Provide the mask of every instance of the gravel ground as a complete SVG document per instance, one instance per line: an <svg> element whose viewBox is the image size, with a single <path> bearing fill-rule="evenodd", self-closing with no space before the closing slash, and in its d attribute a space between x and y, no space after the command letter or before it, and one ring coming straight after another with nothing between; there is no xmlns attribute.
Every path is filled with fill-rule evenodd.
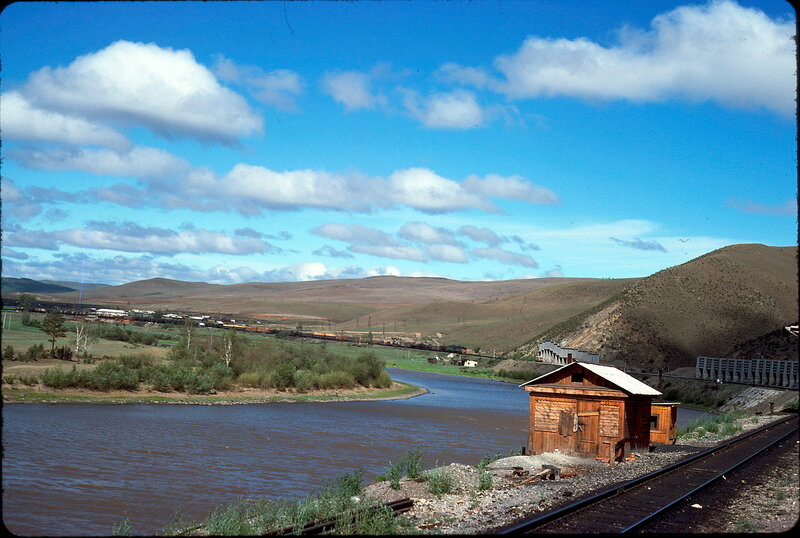
<svg viewBox="0 0 800 538"><path fill-rule="evenodd" d="M620 463L613 467L603 462L556 453L549 453L533 456L515 456L498 460L486 467L492 476L492 488L481 492L478 487L479 470L472 466L453 464L439 468L448 472L453 478L453 492L438 497L430 493L425 479L403 480L399 490L392 490L386 481L368 485L367 492L388 501L410 496L415 502L414 508L403 516L417 529L444 534L487 534L534 516L538 513L567 504L595 492L653 471L715 444L723 439L713 436L708 436L702 439L681 439L674 445L658 445L653 453L636 453L633 460ZM751 508L761 506L756 511L762 516L767 512L785 512L787 521L773 526L789 525L784 529L791 528L797 521L797 474L789 483L777 506L772 506L768 509L754 502L754 496L761 498L764 494L753 488L739 488L735 491L741 498L731 508L731 514L738 514L742 507ZM542 465L556 465L563 476L554 480L529 478L542 470ZM760 416L756 420L748 418L740 422L744 431L778 419L778 416ZM512 476L514 467L522 467L528 476ZM720 532L740 532L735 530L716 529Z"/></svg>

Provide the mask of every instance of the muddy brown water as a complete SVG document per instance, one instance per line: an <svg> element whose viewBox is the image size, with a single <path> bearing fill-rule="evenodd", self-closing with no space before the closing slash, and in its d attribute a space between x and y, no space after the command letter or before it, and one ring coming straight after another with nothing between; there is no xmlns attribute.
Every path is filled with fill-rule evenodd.
<svg viewBox="0 0 800 538"><path fill-rule="evenodd" d="M314 402L207 406L195 405L6 404L2 407L3 524L16 535L110 535L114 524L127 517L135 534L159 534L179 510L184 520L201 520L217 505L245 498L298 498L317 490L325 481L361 468L368 482L412 447L422 448L425 468L441 463L475 464L485 455L519 450L527 441L528 395L516 385L481 379L390 369L393 378L427 388L431 393L406 400L362 402ZM687 417L682 409L678 418Z"/></svg>

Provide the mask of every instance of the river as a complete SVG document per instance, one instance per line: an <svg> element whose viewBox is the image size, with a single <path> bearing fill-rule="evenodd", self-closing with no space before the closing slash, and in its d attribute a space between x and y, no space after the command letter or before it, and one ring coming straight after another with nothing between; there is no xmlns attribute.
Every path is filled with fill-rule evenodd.
<svg viewBox="0 0 800 538"><path fill-rule="evenodd" d="M113 525L127 515L135 534L158 534L170 521L178 508L185 519L202 519L216 505L245 497L296 498L317 490L325 480L362 468L368 481L411 448L421 447L425 467L452 462L475 464L487 453L518 451L527 441L528 394L514 384L482 379L391 369L392 378L427 388L430 393L406 400L359 402L313 402L207 406L197 405L8 404L3 406L3 522L10 531L19 535L109 535ZM680 409L679 426L698 412Z"/></svg>

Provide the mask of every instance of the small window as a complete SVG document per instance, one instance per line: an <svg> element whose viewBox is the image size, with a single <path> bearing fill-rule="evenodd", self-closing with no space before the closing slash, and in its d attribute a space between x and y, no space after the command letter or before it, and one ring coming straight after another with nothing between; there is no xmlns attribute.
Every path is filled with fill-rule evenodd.
<svg viewBox="0 0 800 538"><path fill-rule="evenodd" d="M574 383L583 383L584 377L584 376L583 372L573 372L571 375L571 382Z"/></svg>
<svg viewBox="0 0 800 538"><path fill-rule="evenodd" d="M659 416L657 415L651 415L650 418L650 430L657 430L658 428Z"/></svg>

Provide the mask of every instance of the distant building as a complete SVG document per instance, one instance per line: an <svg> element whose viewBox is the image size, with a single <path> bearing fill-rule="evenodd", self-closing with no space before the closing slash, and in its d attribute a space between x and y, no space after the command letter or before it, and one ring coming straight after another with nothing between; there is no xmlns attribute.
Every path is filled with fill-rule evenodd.
<svg viewBox="0 0 800 538"><path fill-rule="evenodd" d="M127 315L127 312L124 310L112 309L103 308L99 309L96 309L95 312L96 315L102 317L123 317Z"/></svg>
<svg viewBox="0 0 800 538"><path fill-rule="evenodd" d="M478 364L476 360L471 359L467 359L463 361L463 366L468 368L472 368L477 367Z"/></svg>
<svg viewBox="0 0 800 538"><path fill-rule="evenodd" d="M798 360L760 359L741 359L729 358L697 357L695 378L743 383L790 388L798 387Z"/></svg>
<svg viewBox="0 0 800 538"><path fill-rule="evenodd" d="M591 353L587 351L569 348L563 348L551 341L547 341L539 344L537 357L541 357L545 363L556 364L568 364L574 361L599 364L600 360L600 355Z"/></svg>

